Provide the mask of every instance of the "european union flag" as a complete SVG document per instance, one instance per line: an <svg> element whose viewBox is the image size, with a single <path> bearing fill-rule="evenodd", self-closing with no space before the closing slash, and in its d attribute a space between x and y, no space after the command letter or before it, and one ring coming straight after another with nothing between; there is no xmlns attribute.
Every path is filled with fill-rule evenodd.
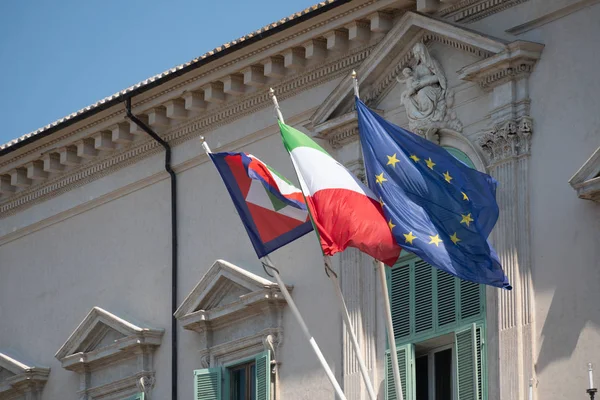
<svg viewBox="0 0 600 400"><path fill-rule="evenodd" d="M444 149L421 137L388 122L372 111L357 97L356 104L360 137L369 187L378 195L389 226L399 244L435 267L465 280L508 289L512 289L502 269L497 255L487 239L498 218L499 210L496 200L496 182L492 177L469 167L454 157Z"/></svg>

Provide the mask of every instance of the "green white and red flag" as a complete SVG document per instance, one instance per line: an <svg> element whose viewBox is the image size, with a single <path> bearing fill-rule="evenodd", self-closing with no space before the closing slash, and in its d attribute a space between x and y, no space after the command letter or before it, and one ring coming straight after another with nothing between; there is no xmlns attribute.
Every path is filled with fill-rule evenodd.
<svg viewBox="0 0 600 400"><path fill-rule="evenodd" d="M399 256L401 249L394 238L382 210L382 205L373 192L341 164L332 157L320 146L305 134L279 121L283 142L290 155L298 176L324 254L331 255L342 251L349 247L354 247L390 266L394 265Z"/></svg>

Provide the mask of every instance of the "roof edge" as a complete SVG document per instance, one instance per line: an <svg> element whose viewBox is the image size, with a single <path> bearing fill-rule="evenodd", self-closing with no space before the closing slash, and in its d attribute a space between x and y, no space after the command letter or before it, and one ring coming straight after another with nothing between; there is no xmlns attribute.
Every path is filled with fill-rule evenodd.
<svg viewBox="0 0 600 400"><path fill-rule="evenodd" d="M128 99L157 87L169 81L208 64L257 42L338 7L351 2L353 0L332 0L321 6L292 18L278 25L258 33L249 38L243 40L237 39L235 44L228 47L220 46L222 49L204 58L198 57L197 61L193 61L179 69L174 68L165 75L152 81L137 87L134 85L118 94L113 98L102 103L97 103L91 106L86 110L70 118L51 126L46 129L42 128L38 133L32 132L25 135L31 135L11 145L9 144L0 149L0 157L11 153L36 141L44 138L56 132L110 108Z"/></svg>

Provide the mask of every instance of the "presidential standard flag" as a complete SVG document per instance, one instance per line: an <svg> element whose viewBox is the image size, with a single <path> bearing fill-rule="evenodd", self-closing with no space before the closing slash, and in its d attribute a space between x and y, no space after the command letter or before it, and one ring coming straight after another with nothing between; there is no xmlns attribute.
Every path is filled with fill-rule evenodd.
<svg viewBox="0 0 600 400"><path fill-rule="evenodd" d="M319 237L322 249L325 255L332 255L349 247L354 247L391 266L398 260L401 249L390 232L387 222L382 213L381 206L373 192L315 142L306 135L292 127L279 122L283 142L290 155L309 207L311 216Z"/></svg>
<svg viewBox="0 0 600 400"><path fill-rule="evenodd" d="M474 170L455 158L444 149L421 137L388 122L369 109L358 97L356 103L360 138L369 186L377 195L383 206L383 211L393 234L399 244L435 267L465 280L507 289L511 289L497 256L487 239L498 218L499 211L496 199L496 181L488 175Z"/></svg>
<svg viewBox="0 0 600 400"><path fill-rule="evenodd" d="M263 257L275 250L308 233L313 229L302 192L277 172L252 155L241 153L227 153L209 153L223 180L231 197L259 258Z"/></svg>

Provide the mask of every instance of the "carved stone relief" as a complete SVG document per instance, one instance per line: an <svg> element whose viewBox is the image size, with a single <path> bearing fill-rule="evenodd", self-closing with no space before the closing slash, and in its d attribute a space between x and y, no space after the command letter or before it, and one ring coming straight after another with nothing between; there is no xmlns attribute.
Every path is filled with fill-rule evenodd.
<svg viewBox="0 0 600 400"><path fill-rule="evenodd" d="M412 50L415 63L413 67L405 67L402 71L403 78L397 77L397 82L405 84L406 88L401 95L400 101L404 105L409 124L409 130L431 140L436 138L436 132L441 128L448 128L458 131L462 131L462 124L457 118L455 112L449 112L449 108L454 104L454 94L448 87L447 80L439 62L431 56L425 44L420 42L415 44Z"/></svg>

